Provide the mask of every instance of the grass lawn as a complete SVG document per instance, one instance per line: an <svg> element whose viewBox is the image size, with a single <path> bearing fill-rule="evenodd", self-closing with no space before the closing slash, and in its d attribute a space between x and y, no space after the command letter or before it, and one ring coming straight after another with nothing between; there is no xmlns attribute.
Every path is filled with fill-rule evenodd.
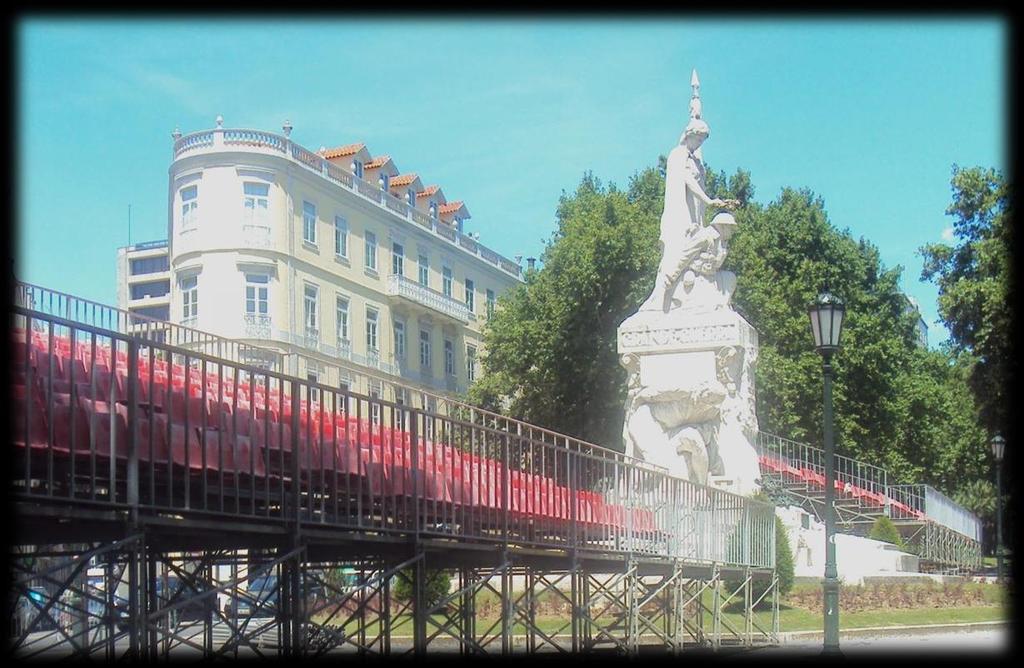
<svg viewBox="0 0 1024 668"><path fill-rule="evenodd" d="M840 628L845 629L865 628L884 626L910 626L932 624L944 624L995 621L1009 619L1003 608L994 606L979 606L960 608L928 608L886 609L851 612L845 612L840 609ZM779 624L781 632L819 630L823 628L823 614L804 609L780 606ZM755 620L767 629L771 622L771 611L755 611ZM737 628L742 629L743 618L741 613L726 613L722 616Z"/></svg>
<svg viewBox="0 0 1024 668"><path fill-rule="evenodd" d="M979 607L887 609L852 612L840 612L841 629L849 629L885 626L905 626L978 622L1006 620L1008 616L1002 607L994 606L977 606ZM780 632L822 630L823 622L821 614L804 609L780 605ZM537 615L537 625L545 633L569 633L568 618ZM402 615L392 619L392 636L411 636L413 631L411 615ZM723 632L728 634L728 624L738 631L744 630L744 619L740 612L724 612L723 617ZM766 630L771 628L771 610L755 611L754 621ZM498 621L496 617L476 619L477 634L481 634ZM348 635L358 633L358 622L354 620L345 626ZM710 614L705 613L704 627L709 632L713 629ZM371 637L377 634L377 623L371 623L365 632ZM525 628L517 622L513 627L513 634L525 634ZM438 624L444 624L444 617L435 614L432 620ZM432 635L438 630L434 624L428 624L428 635ZM330 623L339 624L344 618L336 616ZM321 615L314 619L322 624L327 615ZM598 621L603 624L612 622L610 618L602 618ZM495 626L491 634L500 633L500 626Z"/></svg>

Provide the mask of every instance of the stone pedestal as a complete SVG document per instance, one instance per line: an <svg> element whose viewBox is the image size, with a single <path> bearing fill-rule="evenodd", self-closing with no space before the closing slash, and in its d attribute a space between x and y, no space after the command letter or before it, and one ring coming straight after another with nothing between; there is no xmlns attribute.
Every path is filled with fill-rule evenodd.
<svg viewBox="0 0 1024 668"><path fill-rule="evenodd" d="M630 373L630 394L624 431L627 454L666 467L671 473L704 484L711 484L743 494L753 494L760 473L753 441L758 430L754 413L753 367L757 354L757 333L746 320L729 307L699 314L680 308L666 313L659 311L640 311L624 321L618 330L618 352Z"/></svg>

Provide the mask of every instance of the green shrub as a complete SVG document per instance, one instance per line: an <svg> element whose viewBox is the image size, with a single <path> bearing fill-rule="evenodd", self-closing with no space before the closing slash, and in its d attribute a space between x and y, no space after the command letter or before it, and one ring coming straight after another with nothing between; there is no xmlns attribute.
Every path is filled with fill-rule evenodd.
<svg viewBox="0 0 1024 668"><path fill-rule="evenodd" d="M448 595L451 582L449 572L438 569L429 569L426 573L426 581L424 587L424 595L426 606L431 608L437 605ZM397 600L405 602L413 599L413 585L414 569L410 567L403 570L400 577L395 577L392 589L392 594Z"/></svg>
<svg viewBox="0 0 1024 668"><path fill-rule="evenodd" d="M902 550L906 550L906 546L898 530L891 520L888 517L882 516L875 520L869 532L869 538L893 544Z"/></svg>

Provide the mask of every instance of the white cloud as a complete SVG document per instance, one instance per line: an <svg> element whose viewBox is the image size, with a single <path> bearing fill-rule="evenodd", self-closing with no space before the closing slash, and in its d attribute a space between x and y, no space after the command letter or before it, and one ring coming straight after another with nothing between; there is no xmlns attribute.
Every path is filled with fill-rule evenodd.
<svg viewBox="0 0 1024 668"><path fill-rule="evenodd" d="M950 243L954 241L954 232L952 226L949 226L942 230L941 237L943 241Z"/></svg>

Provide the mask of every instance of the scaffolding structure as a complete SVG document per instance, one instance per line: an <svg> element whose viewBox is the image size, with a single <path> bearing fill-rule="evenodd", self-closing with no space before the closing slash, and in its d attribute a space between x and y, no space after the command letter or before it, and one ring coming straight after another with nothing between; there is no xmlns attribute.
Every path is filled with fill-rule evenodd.
<svg viewBox="0 0 1024 668"><path fill-rule="evenodd" d="M19 657L170 658L413 654L441 651L472 655L609 651L632 656L651 646L673 654L694 646L714 649L775 643L779 639L774 506L679 479L643 462L503 416L454 404L445 414L365 396L69 316L40 311L23 301L12 308L14 424L11 488L16 530L11 552L10 649ZM437 598L433 580L446 575L454 584Z"/></svg>

